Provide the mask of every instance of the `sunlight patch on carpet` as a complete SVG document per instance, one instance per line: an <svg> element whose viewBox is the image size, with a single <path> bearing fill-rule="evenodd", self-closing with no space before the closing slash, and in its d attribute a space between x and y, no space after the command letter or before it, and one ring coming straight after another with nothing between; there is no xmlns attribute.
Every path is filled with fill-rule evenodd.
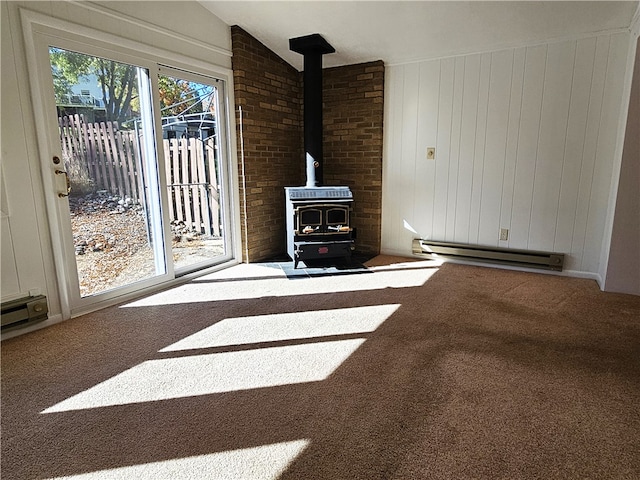
<svg viewBox="0 0 640 480"><path fill-rule="evenodd" d="M200 277L197 282L190 283L125 304L120 308L154 306L234 300L268 297L281 297L333 293L378 290L389 288L398 288L417 287L423 285L438 270L433 268L423 269L404 269L397 271L378 271L366 274L325 276L292 280L285 278L271 278L255 280L237 281L218 281L210 283L206 282L206 277Z"/></svg>
<svg viewBox="0 0 640 480"><path fill-rule="evenodd" d="M169 479L223 479L234 480L261 479L277 479L285 470L290 463L309 445L310 441L305 439L287 442L190 457L116 468L81 474L53 478L49 480L104 480L127 479L146 480Z"/></svg>
<svg viewBox="0 0 640 480"><path fill-rule="evenodd" d="M340 335L367 333L375 330L399 308L399 304L384 305L289 313L228 318L221 321L160 350L160 352L166 352L247 344Z"/></svg>
<svg viewBox="0 0 640 480"><path fill-rule="evenodd" d="M286 278L286 275L280 267L270 265L246 263L242 263L237 265L214 272L198 278L199 279L205 278L211 280L234 280L270 278Z"/></svg>
<svg viewBox="0 0 640 480"><path fill-rule="evenodd" d="M434 274L444 263L443 259L421 260L413 259L407 260L401 257L385 256L379 256L364 264L370 271L377 272L388 270L413 269L430 269Z"/></svg>
<svg viewBox="0 0 640 480"><path fill-rule="evenodd" d="M358 338L347 340L268 348L146 361L107 380L40 412L51 413L172 399L252 389L320 381L324 380L348 358L366 340Z"/></svg>

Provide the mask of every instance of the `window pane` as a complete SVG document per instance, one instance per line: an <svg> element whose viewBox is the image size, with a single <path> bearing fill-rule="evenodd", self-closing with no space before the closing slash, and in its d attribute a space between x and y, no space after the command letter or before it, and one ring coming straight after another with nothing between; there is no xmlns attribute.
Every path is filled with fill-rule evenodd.
<svg viewBox="0 0 640 480"><path fill-rule="evenodd" d="M63 159L56 174L68 178L69 210L81 298L90 296L166 273L160 214L157 191L157 165L155 158L153 124L150 105L148 71L140 67L50 46L49 50Z"/></svg>
<svg viewBox="0 0 640 480"><path fill-rule="evenodd" d="M220 137L218 103L218 88L212 84L191 81L167 75L160 75L158 81L162 115L163 145L170 222L172 235L172 254L176 270L183 270L197 265L201 266L213 263L226 252L221 185Z"/></svg>

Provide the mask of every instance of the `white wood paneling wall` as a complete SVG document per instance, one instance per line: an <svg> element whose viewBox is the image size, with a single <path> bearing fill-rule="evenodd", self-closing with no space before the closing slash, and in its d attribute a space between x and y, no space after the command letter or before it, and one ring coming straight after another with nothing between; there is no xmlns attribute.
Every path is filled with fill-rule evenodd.
<svg viewBox="0 0 640 480"><path fill-rule="evenodd" d="M409 255L413 237L503 247L561 252L567 255L564 269L598 275L615 151L629 38L628 33L612 33L587 38L386 67L382 252ZM499 241L500 228L509 228L509 241ZM436 147L436 160L426 159L427 147Z"/></svg>

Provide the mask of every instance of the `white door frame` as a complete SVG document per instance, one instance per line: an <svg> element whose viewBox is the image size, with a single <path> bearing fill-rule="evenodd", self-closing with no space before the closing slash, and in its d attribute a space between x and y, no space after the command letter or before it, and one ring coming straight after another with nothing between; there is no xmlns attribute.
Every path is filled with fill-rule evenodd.
<svg viewBox="0 0 640 480"><path fill-rule="evenodd" d="M233 199L228 197L233 184L230 166L231 158L228 142L218 141L219 158L230 160L220 162L219 182L222 186L221 191L220 207L222 211L224 251L224 255L217 257L219 261L227 261L236 257L233 247L234 239L240 239L233 232L233 222L230 214L233 210L228 203ZM224 101L227 96L227 86L225 81L219 78L179 69L164 65L159 65L158 74L171 76L185 80L214 86L218 91L217 113L216 117L221 120L229 118L228 104ZM218 121L215 126L220 139L229 139L228 121ZM157 108L157 124L161 125L160 112ZM188 266L184 272L193 271ZM168 189L163 187L163 193L167 193ZM162 178L167 178L165 174ZM167 220L166 225L170 225ZM163 141L160 137L159 142Z"/></svg>
<svg viewBox="0 0 640 480"><path fill-rule="evenodd" d="M117 302L143 292L166 286L175 278L173 269L147 283L141 282L130 290L120 289L103 297L76 304L73 293L78 281L74 266L70 268L65 253L73 250L73 239L69 237L68 201L56 197L64 179L54 173L56 168L52 161L53 156L62 156L60 143L51 126L57 124L56 111L51 106L54 96L48 49L49 44L148 68L152 84L153 103L158 106L157 91L157 74L160 65L170 65L174 68L221 80L227 85L232 85L233 71L192 58L116 36L108 33L25 9L20 9L21 15L36 127L38 131L37 139L42 171L42 179L60 300L62 319L67 319ZM230 222L230 263L237 263L240 253L239 211L237 165L235 158L235 136L227 134L225 144L227 152L229 178L226 185L230 210L227 215ZM235 119L229 106L233 104L232 88L228 88L223 102L226 108L225 132L235 132ZM161 144L157 139L162 135L156 126L156 153ZM166 189L160 188L163 205L167 202ZM163 163L158 161L159 177L164 178ZM168 225L168 215L165 210L165 238Z"/></svg>

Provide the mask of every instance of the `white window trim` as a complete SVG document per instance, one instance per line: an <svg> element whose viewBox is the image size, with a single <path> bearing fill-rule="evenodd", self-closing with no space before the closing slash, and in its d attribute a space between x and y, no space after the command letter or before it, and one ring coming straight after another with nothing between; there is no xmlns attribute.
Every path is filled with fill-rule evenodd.
<svg viewBox="0 0 640 480"><path fill-rule="evenodd" d="M103 16L107 16L115 19L121 22L129 23L137 28L143 28L151 32L155 32L167 37L170 37L181 42L185 42L190 44L210 51L214 53L229 57L233 56L231 51L217 46L211 45L194 38L180 34L151 23L138 19L134 19L103 6L90 3L85 1L69 0L69 2L75 6L89 10Z"/></svg>

